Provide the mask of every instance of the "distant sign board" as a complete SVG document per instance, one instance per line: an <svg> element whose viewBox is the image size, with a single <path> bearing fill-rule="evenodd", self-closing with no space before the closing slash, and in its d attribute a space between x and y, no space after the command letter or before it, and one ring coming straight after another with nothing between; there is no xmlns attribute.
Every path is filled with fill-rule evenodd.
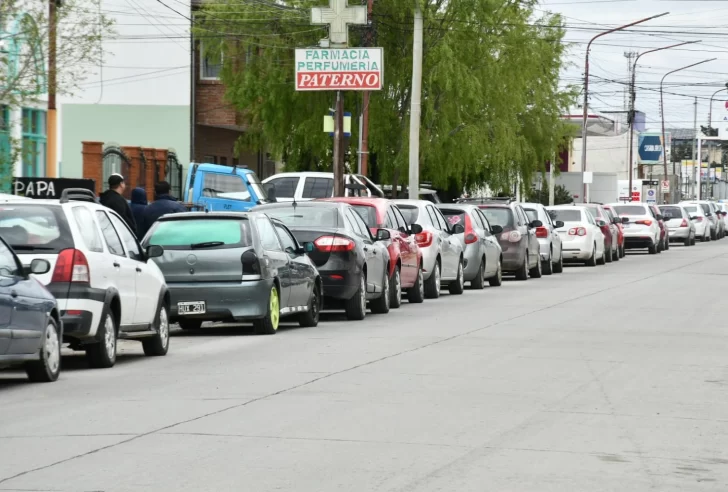
<svg viewBox="0 0 728 492"><path fill-rule="evenodd" d="M95 181L91 179L51 178L42 178L21 177L13 179L13 191L15 195L39 199L59 199L63 191L70 188L81 188L89 190L95 193Z"/></svg>
<svg viewBox="0 0 728 492"><path fill-rule="evenodd" d="M648 189L646 193L646 199L647 203L656 203L656 190L654 189Z"/></svg>
<svg viewBox="0 0 728 492"><path fill-rule="evenodd" d="M664 147L661 133L642 133L639 135L638 154L640 164L659 164L663 162L663 155Z"/></svg>
<svg viewBox="0 0 728 492"><path fill-rule="evenodd" d="M295 67L296 91L329 91L346 90L373 91L382 89L383 63L383 48L357 48L331 49L311 48L311 49L295 49Z"/></svg>

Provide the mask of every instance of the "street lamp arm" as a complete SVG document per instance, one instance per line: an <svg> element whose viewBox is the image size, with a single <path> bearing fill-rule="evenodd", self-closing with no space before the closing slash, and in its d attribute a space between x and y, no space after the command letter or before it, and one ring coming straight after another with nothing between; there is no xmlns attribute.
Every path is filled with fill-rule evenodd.
<svg viewBox="0 0 728 492"><path fill-rule="evenodd" d="M651 20L668 15L670 12L664 12L664 13L653 16L646 18L624 25L602 32L593 37L589 42L587 46L587 53L588 53L592 43L597 39L608 34L625 29L632 26L643 23L647 21Z"/></svg>

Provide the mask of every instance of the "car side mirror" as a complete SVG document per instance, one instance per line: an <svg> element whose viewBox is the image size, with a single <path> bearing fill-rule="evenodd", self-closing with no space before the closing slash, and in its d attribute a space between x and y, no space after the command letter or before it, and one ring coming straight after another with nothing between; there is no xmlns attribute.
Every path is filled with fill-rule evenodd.
<svg viewBox="0 0 728 492"><path fill-rule="evenodd" d="M554 225L555 225L556 228L561 228L565 226L564 222L562 221L555 221Z"/></svg>
<svg viewBox="0 0 728 492"><path fill-rule="evenodd" d="M388 240L392 237L389 231L385 229L378 229L376 235L376 240L379 241Z"/></svg>
<svg viewBox="0 0 728 492"><path fill-rule="evenodd" d="M542 227L543 225L542 221L538 220L533 220L529 225L529 227L533 228Z"/></svg>
<svg viewBox="0 0 728 492"><path fill-rule="evenodd" d="M492 225L491 228L491 233L494 234L499 234L503 232L503 227L499 225Z"/></svg>
<svg viewBox="0 0 728 492"><path fill-rule="evenodd" d="M463 234L465 231L465 229L463 225L461 224L454 224L451 230L451 234L455 235L456 234Z"/></svg>
<svg viewBox="0 0 728 492"><path fill-rule="evenodd" d="M26 276L30 274L41 275L46 273L50 271L51 265L47 260L41 259L32 259L30 266L24 268L24 272Z"/></svg>
<svg viewBox="0 0 728 492"><path fill-rule="evenodd" d="M164 254L164 250L162 246L156 245L149 245L147 248L146 252L147 258L153 258L160 257Z"/></svg>
<svg viewBox="0 0 728 492"><path fill-rule="evenodd" d="M602 227L606 226L608 224L602 219L596 219L596 222L597 226Z"/></svg>
<svg viewBox="0 0 728 492"><path fill-rule="evenodd" d="M421 225L417 224L412 224L410 227L409 233L412 234L419 234L423 232L423 229Z"/></svg>
<svg viewBox="0 0 728 492"><path fill-rule="evenodd" d="M314 244L311 242L304 242L301 249L302 249L304 253L310 253L314 251Z"/></svg>
<svg viewBox="0 0 728 492"><path fill-rule="evenodd" d="M657 220L665 220L664 216L660 214L657 214L656 217Z"/></svg>
<svg viewBox="0 0 728 492"><path fill-rule="evenodd" d="M697 220L697 216L691 216L688 218L692 221Z"/></svg>
<svg viewBox="0 0 728 492"><path fill-rule="evenodd" d="M629 223L630 221L629 217L622 217L621 220L622 223L625 224Z"/></svg>

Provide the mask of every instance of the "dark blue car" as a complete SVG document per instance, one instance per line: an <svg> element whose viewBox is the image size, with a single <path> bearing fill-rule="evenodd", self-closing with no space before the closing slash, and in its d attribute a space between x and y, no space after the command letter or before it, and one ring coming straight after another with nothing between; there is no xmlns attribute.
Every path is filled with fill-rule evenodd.
<svg viewBox="0 0 728 492"><path fill-rule="evenodd" d="M37 382L51 382L57 380L60 372L61 355L62 326L56 301L52 294L38 281L29 275L48 273L51 264L45 259L34 259L29 266L24 267L17 256L4 240L0 237L0 369L18 365L24 367L30 380Z"/></svg>

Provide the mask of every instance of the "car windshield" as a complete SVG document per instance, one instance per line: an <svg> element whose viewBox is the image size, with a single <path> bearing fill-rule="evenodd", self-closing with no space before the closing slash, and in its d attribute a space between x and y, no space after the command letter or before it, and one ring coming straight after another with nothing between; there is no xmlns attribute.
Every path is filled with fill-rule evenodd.
<svg viewBox="0 0 728 492"><path fill-rule="evenodd" d="M710 213L710 206L707 204L701 204L701 206L706 214L709 213Z"/></svg>
<svg viewBox="0 0 728 492"><path fill-rule="evenodd" d="M643 206L639 205L615 205L614 207L617 213L621 216L635 216L648 215L648 213Z"/></svg>
<svg viewBox="0 0 728 492"><path fill-rule="evenodd" d="M338 209L330 207L292 205L287 207L279 207L263 210L264 213L271 217L279 220L289 227L314 227L335 228L339 226L338 221Z"/></svg>
<svg viewBox="0 0 728 492"><path fill-rule="evenodd" d="M407 224L408 225L415 224L419 216L419 210L417 206L412 205L396 204L402 213Z"/></svg>
<svg viewBox="0 0 728 492"><path fill-rule="evenodd" d="M231 218L206 218L204 219L190 219L164 220L156 223L145 242L145 246L150 244L162 246L166 249L175 250L204 249L214 249L236 247L247 247L252 245L252 240L249 221L245 219Z"/></svg>
<svg viewBox="0 0 728 492"><path fill-rule="evenodd" d="M576 209L553 209L548 211L550 215L554 221L571 222L582 222L582 214L580 210Z"/></svg>
<svg viewBox="0 0 728 492"><path fill-rule="evenodd" d="M45 206L21 204L17 202L0 205L0 237L4 238L11 247L20 253L24 251L41 251L51 253L57 253L64 249L74 247L72 236L64 212L60 206Z"/></svg>
<svg viewBox="0 0 728 492"><path fill-rule="evenodd" d="M513 213L510 208L502 207L497 207L481 206L480 208L492 226L493 225L501 226L505 230L513 227Z"/></svg>
<svg viewBox="0 0 728 492"><path fill-rule="evenodd" d="M663 207L660 207L661 214L666 218L682 218L682 213L680 207L674 207L667 206Z"/></svg>
<svg viewBox="0 0 728 492"><path fill-rule="evenodd" d="M255 173L249 173L246 177L248 184L258 198L262 202L267 202L268 198L267 193L260 180Z"/></svg>
<svg viewBox="0 0 728 492"><path fill-rule="evenodd" d="M697 206L695 205L685 205L684 208L688 213L693 213L697 212Z"/></svg>
<svg viewBox="0 0 728 492"><path fill-rule="evenodd" d="M377 222L376 211L375 207L367 205L357 205L351 204L352 208L359 214L369 228L375 228L378 226Z"/></svg>
<svg viewBox="0 0 728 492"><path fill-rule="evenodd" d="M538 215L538 211L534 209L528 208L524 208L525 211L528 217L529 221L533 222L535 220L539 220Z"/></svg>
<svg viewBox="0 0 728 492"><path fill-rule="evenodd" d="M463 224L465 227L465 218L466 214L464 211L455 209L445 209L441 208L440 210L450 225L453 226L457 224Z"/></svg>

